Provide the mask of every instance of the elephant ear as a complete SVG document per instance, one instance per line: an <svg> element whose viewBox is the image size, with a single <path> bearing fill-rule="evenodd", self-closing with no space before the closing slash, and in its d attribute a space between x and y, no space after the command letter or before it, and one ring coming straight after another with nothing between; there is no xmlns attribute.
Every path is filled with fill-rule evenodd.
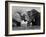
<svg viewBox="0 0 46 37"><path fill-rule="evenodd" d="M21 17L19 13L17 12L13 15L13 19L19 22L21 22Z"/></svg>

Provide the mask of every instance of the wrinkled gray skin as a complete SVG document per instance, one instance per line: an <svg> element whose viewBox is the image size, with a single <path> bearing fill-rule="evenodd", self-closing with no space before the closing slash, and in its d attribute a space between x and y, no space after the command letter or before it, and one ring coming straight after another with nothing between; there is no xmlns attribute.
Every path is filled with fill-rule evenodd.
<svg viewBox="0 0 46 37"><path fill-rule="evenodd" d="M29 20L29 16L27 15L27 11L26 13L22 12L16 12L14 16L13 14L13 17L16 21L21 22L22 20L23 13L25 16L25 18L28 22Z"/></svg>
<svg viewBox="0 0 46 37"><path fill-rule="evenodd" d="M13 14L13 17L16 21L21 22L21 16L16 12L14 16Z"/></svg>

